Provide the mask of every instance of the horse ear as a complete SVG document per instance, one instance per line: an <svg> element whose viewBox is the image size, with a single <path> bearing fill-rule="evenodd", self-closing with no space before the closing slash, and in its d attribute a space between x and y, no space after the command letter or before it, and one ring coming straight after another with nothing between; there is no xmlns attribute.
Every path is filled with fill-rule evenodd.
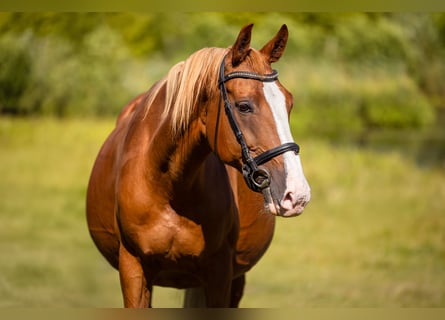
<svg viewBox="0 0 445 320"><path fill-rule="evenodd" d="M269 63L277 62L281 57L285 49L288 38L288 28L284 23L274 38L269 41L260 51L264 55L269 59Z"/></svg>
<svg viewBox="0 0 445 320"><path fill-rule="evenodd" d="M253 26L253 24L249 24L241 29L241 30L234 45L232 47L232 66L236 67L237 66L242 62L243 62L245 58L249 53L251 49L250 50L251 33Z"/></svg>

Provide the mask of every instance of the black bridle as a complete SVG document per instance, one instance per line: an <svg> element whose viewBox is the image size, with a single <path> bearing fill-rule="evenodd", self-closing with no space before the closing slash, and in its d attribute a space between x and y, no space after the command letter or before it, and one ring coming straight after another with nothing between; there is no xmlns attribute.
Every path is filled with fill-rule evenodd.
<svg viewBox="0 0 445 320"><path fill-rule="evenodd" d="M253 72L241 71L234 72L224 75L224 69L225 56L221 63L218 83L220 90L220 97L218 109L217 123L216 127L218 128L221 105L221 100L224 101L225 112L231 127L242 150L242 162L243 160L242 172L245 180L250 189L256 192L260 192L269 187L270 183L270 173L264 168L259 168L259 166L284 153L290 151L294 151L297 155L300 149L299 145L293 142L286 143L266 151L255 157L252 157L249 149L242 133L237 123L233 113L233 109L228 98L227 90L225 84L228 80L239 78L255 80L265 82L272 82L278 80L278 73L275 69L271 74L258 74ZM215 133L215 152L216 148L217 133Z"/></svg>

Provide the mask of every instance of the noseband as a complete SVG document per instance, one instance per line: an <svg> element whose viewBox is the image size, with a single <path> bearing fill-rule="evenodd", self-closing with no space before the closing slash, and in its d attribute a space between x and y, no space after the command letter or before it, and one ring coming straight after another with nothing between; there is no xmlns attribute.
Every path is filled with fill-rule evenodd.
<svg viewBox="0 0 445 320"><path fill-rule="evenodd" d="M237 78L250 79L265 82L272 82L278 80L278 73L275 69L271 74L258 74L253 72L241 71L234 72L224 75L224 66L225 56L221 63L218 83L220 90L220 97L218 109L217 126L218 127L221 104L222 99L224 103L225 112L231 127L242 150L242 162L243 160L242 172L245 180L250 189L256 192L260 192L270 186L270 173L264 168L259 168L259 166L284 153L290 151L294 151L297 155L300 149L298 144L292 142L286 143L266 151L255 157L252 157L249 149L242 133L235 119L232 106L229 101L225 82ZM215 151L217 138L215 133Z"/></svg>

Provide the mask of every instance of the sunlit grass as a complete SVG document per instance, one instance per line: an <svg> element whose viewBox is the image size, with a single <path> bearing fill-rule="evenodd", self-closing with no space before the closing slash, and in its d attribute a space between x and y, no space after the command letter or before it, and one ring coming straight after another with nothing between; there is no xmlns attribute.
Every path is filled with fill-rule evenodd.
<svg viewBox="0 0 445 320"><path fill-rule="evenodd" d="M114 304L120 301L106 286L112 283L108 267L100 258L90 240L86 227L84 215L85 192L88 175L94 154L112 123L104 122L37 120L19 120L1 119L0 126L1 173L0 192L1 196L0 209L0 251L2 256L0 280L0 306L90 306L110 304L115 296ZM98 297L95 302L92 296Z"/></svg>
<svg viewBox="0 0 445 320"><path fill-rule="evenodd" d="M445 220L444 212L445 180L442 173L432 170L420 170L409 160L396 153L383 154L351 148L333 148L327 144L311 141L303 141L306 152L302 155L307 176L312 186L312 201L302 216L296 219L279 219L274 241L266 256L249 275L249 286L244 301L244 306L252 306L263 303L272 306L342 306L346 307L433 306L443 306L445 302Z"/></svg>
<svg viewBox="0 0 445 320"><path fill-rule="evenodd" d="M445 174L439 169L421 169L410 159L396 152L381 152L359 149L349 146L333 146L319 140L304 138L298 141L302 147L302 157L304 169L312 188L312 200L302 217L290 219L279 219L273 243L265 256L248 275L247 285L241 307L337 306L349 307L434 306L445 307ZM30 306L118 307L122 305L117 272L109 266L94 247L86 227L84 208L86 186L93 161L103 141L114 126L114 120L68 120L38 119L25 120L0 118L0 306ZM180 306L182 294L178 291L155 288L155 306Z"/></svg>

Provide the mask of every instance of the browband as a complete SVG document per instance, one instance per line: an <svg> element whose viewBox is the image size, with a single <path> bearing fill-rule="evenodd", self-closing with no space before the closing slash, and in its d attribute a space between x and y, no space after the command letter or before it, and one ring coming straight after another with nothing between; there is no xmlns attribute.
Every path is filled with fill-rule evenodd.
<svg viewBox="0 0 445 320"><path fill-rule="evenodd" d="M243 71L238 71L230 73L226 75L221 79L220 78L219 84L224 83L229 80L236 78L242 78L247 79L258 80L264 82L272 82L278 79L278 72L274 69L273 72L269 74L259 74L251 72Z"/></svg>

